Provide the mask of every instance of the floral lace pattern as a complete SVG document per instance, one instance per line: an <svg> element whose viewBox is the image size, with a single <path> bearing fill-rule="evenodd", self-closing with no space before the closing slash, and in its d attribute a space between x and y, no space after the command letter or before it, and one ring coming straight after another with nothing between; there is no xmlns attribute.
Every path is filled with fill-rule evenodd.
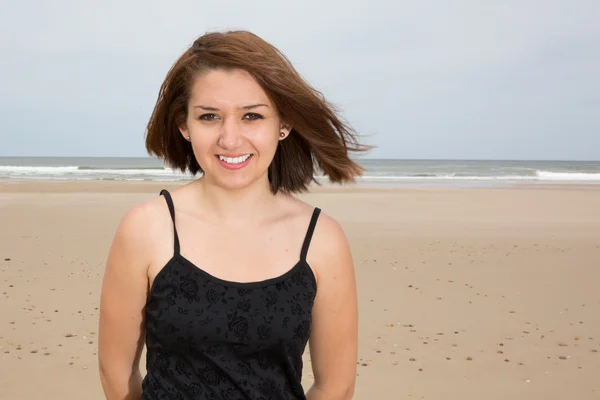
<svg viewBox="0 0 600 400"><path fill-rule="evenodd" d="M251 400L306 399L301 383L303 363L302 356L310 335L312 309L317 289L315 279L310 267L303 258L290 270L280 277L256 283L243 283L227 282L211 276L180 255L176 254L157 276L149 294L146 309L147 374L143 382L143 399L202 399Z"/></svg>

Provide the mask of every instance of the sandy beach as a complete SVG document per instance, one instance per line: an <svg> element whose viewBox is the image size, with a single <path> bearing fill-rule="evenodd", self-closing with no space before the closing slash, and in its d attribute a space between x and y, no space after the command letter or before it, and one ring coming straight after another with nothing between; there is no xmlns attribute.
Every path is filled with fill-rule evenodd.
<svg viewBox="0 0 600 400"><path fill-rule="evenodd" d="M585 187L527 187L507 189L422 189L317 188L300 197L337 219L344 228L352 248L358 281L360 316L360 341L356 399L582 399L600 399L600 185ZM175 183L87 182L32 182L0 185L0 399L13 400L47 399L104 399L97 371L97 329L99 294L104 265L114 231L127 208L158 195L161 188L174 189ZM305 355L304 386L309 387L312 377L309 353Z"/></svg>

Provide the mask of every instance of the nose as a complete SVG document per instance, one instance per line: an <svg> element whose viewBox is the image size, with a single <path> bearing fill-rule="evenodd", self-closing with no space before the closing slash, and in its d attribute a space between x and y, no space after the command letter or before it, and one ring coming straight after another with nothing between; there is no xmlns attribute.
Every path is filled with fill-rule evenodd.
<svg viewBox="0 0 600 400"><path fill-rule="evenodd" d="M242 136L241 128L236 122L234 118L228 118L223 121L220 128L218 141L218 145L224 149L229 150L233 150L239 147L241 142Z"/></svg>

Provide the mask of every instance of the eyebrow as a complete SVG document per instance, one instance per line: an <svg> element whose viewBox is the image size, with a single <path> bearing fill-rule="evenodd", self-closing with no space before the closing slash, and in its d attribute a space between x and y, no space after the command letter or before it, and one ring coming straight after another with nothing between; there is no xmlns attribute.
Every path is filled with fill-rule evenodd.
<svg viewBox="0 0 600 400"><path fill-rule="evenodd" d="M248 110L260 107L269 107L268 105L264 104L251 104L253 105L249 105L241 107L238 109ZM218 108L202 105L198 105L193 108L200 108L207 111L219 111L219 109Z"/></svg>

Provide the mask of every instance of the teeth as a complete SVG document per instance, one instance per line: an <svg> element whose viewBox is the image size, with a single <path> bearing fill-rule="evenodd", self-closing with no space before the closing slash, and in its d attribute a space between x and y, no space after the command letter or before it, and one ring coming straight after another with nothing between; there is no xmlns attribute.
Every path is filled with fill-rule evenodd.
<svg viewBox="0 0 600 400"><path fill-rule="evenodd" d="M246 154L246 155L238 157L234 157L234 158L229 157L219 156L220 160L224 161L229 164L238 164L246 161L250 156L250 154Z"/></svg>

